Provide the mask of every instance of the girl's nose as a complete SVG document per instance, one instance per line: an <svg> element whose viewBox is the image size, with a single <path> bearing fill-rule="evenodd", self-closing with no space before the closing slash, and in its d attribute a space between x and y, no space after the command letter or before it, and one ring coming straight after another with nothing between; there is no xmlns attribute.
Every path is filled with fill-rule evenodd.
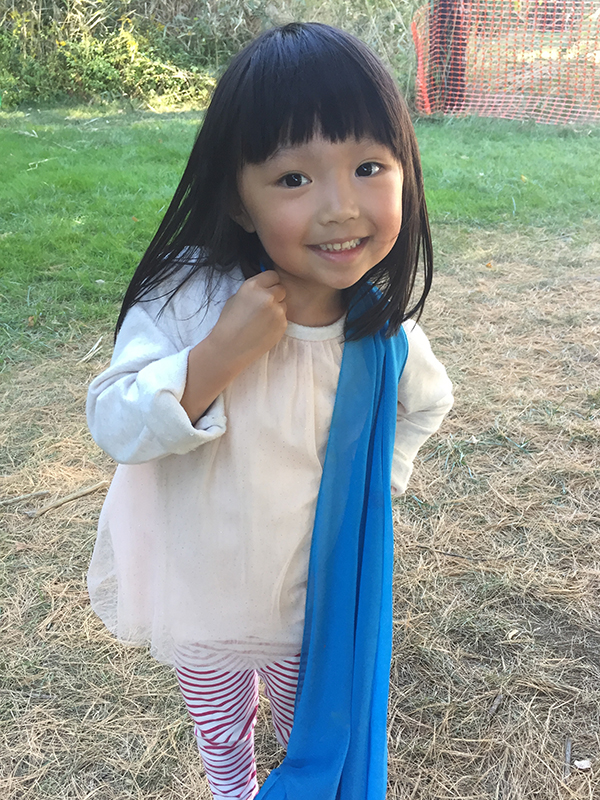
<svg viewBox="0 0 600 800"><path fill-rule="evenodd" d="M335 223L340 224L352 219L356 219L359 215L359 206L356 190L351 181L338 178L327 182L321 194L319 221L322 224Z"/></svg>

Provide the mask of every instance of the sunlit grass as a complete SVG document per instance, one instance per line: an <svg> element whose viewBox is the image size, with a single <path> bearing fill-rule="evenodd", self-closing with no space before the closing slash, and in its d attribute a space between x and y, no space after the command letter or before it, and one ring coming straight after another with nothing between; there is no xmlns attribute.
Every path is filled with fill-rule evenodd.
<svg viewBox="0 0 600 800"><path fill-rule="evenodd" d="M600 218L600 172L595 166L600 148L600 128L585 127L578 129L480 119L443 120L417 122L417 130L424 166L427 196L431 215L435 221L463 222L472 225L496 225L500 223L512 225L548 226L555 230L576 231L587 221Z"/></svg>
<svg viewBox="0 0 600 800"><path fill-rule="evenodd" d="M55 114L12 115L0 130L0 150L6 155L0 161L0 292L3 305L2 322L5 336L23 343L62 337L70 322L85 323L97 318L112 318L132 271L153 234L173 192L200 119L199 112L172 116L142 115L56 118Z"/></svg>
<svg viewBox="0 0 600 800"><path fill-rule="evenodd" d="M201 113L119 113L118 109L88 108L0 114L0 338L6 358L22 358L25 353L73 338L81 326L96 321L111 323L130 276L155 231L175 189L201 119ZM588 236L599 216L600 172L596 169L600 130L578 131L485 120L418 121L416 127L422 153L428 202L433 223L475 226L543 227L572 236Z"/></svg>

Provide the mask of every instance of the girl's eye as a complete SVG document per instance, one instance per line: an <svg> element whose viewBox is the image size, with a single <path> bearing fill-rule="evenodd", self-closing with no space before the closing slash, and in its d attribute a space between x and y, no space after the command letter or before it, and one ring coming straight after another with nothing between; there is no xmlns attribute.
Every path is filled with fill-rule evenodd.
<svg viewBox="0 0 600 800"><path fill-rule="evenodd" d="M286 187L293 188L305 185L309 182L307 178L303 175L299 173L289 173L282 177L279 182Z"/></svg>
<svg viewBox="0 0 600 800"><path fill-rule="evenodd" d="M358 167L356 171L357 176L362 177L369 177L374 175L381 171L381 166L374 162L366 162Z"/></svg>

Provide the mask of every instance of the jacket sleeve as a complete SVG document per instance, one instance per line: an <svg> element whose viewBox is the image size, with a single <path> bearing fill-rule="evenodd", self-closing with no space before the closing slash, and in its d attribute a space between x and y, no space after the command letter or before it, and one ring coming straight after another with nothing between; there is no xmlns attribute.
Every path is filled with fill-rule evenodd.
<svg viewBox="0 0 600 800"><path fill-rule="evenodd" d="M406 489L413 467L413 461L419 449L430 436L437 431L453 404L452 385L443 366L434 355L426 335L416 323L409 321L403 325L408 339L408 355L405 367L399 382L397 423L392 470L392 495L402 495Z"/></svg>
<svg viewBox="0 0 600 800"><path fill-rule="evenodd" d="M118 462L128 464L140 463L172 454L184 454L222 435L227 430L222 397L218 397L205 414L193 425L180 403L186 383L188 356L191 346L183 347L168 313L161 316L155 313L156 303L137 303L129 311L119 332L110 366L90 384L87 401L87 419L92 436L98 445ZM198 341L208 334L207 330L199 336Z"/></svg>

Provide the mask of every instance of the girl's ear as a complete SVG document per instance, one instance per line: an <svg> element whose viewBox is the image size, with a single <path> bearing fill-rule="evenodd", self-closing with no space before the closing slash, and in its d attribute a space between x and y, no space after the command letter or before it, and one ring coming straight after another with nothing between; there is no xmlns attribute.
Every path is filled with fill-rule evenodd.
<svg viewBox="0 0 600 800"><path fill-rule="evenodd" d="M251 218L239 197L236 198L230 210L230 217L248 233L254 233L256 230Z"/></svg>

